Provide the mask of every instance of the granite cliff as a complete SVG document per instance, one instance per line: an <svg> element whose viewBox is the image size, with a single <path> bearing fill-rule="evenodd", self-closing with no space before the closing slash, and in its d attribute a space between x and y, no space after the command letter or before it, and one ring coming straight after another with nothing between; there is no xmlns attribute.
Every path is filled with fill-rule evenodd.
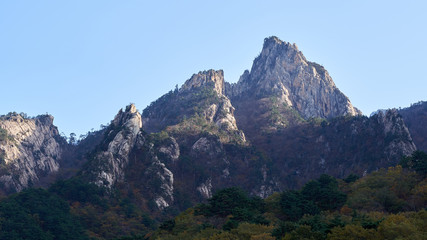
<svg viewBox="0 0 427 240"><path fill-rule="evenodd" d="M133 104L126 107L125 111L120 110L111 123L105 134L105 138L102 144L101 150L97 152L91 164L90 173L94 179L92 180L96 185L108 188L110 188L118 181L124 181L124 170L127 166L129 161L128 159L130 152L137 142L140 144L144 142L144 138L141 134L140 130L142 126L141 117L140 113L136 111L136 107Z"/></svg>
<svg viewBox="0 0 427 240"><path fill-rule="evenodd" d="M26 187L39 185L40 179L58 171L60 167L59 161L61 157L63 146L66 145L65 139L60 136L58 130L53 124L53 117L50 115L43 115L30 119L15 113L11 113L0 118L0 127L3 137L0 141L0 155L1 165L0 182L3 186L3 190L10 192L20 191Z"/></svg>

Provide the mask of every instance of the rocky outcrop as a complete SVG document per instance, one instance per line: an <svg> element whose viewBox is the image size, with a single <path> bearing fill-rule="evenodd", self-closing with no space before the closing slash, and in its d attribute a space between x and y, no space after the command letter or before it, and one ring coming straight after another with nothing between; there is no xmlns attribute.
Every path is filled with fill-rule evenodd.
<svg viewBox="0 0 427 240"><path fill-rule="evenodd" d="M192 156L197 158L201 154L204 156L209 156L208 160L209 159L215 159L222 156L224 152L223 146L220 141L213 136L212 136L208 138L206 137L202 137L195 142L191 148L191 154Z"/></svg>
<svg viewBox="0 0 427 240"><path fill-rule="evenodd" d="M181 88L180 92L192 91L196 91L205 88L211 89L217 94L218 100L210 105L210 106L204 109L202 114L208 122L214 123L219 129L224 131L229 134L235 134L239 135L242 142L246 141L245 137L242 131L239 131L234 114L235 109L232 105L230 99L223 94L225 86L224 78L224 74L222 70L215 71L213 70L209 70L195 74L188 80L184 84Z"/></svg>
<svg viewBox="0 0 427 240"><path fill-rule="evenodd" d="M388 144L384 150L384 152L388 159L393 159L398 158L402 156L407 156L412 154L416 149L416 147L412 140L411 134L406 126L402 117L401 117L396 109L392 109L385 111L380 111L376 114L371 117L377 121L383 128L385 140Z"/></svg>
<svg viewBox="0 0 427 240"><path fill-rule="evenodd" d="M175 138L171 137L170 137L164 141L166 142L158 148L158 152L162 154L166 159L173 163L177 161L179 161L178 160L180 156L180 149L178 144Z"/></svg>
<svg viewBox="0 0 427 240"><path fill-rule="evenodd" d="M349 100L335 85L332 79L323 66L306 60L295 44L284 42L276 37L265 38L263 48L261 53L254 61L251 71L245 71L238 82L235 84L227 84L225 89L226 95L230 97L233 101L244 96L248 96L259 99L273 96L278 98L280 102L295 109L304 119L315 118L331 118L346 115L357 115L362 113L352 105Z"/></svg>
<svg viewBox="0 0 427 240"><path fill-rule="evenodd" d="M212 197L212 185L211 180L209 177L205 182L201 183L199 187L197 187L197 191L200 193L203 198L207 199Z"/></svg>
<svg viewBox="0 0 427 240"><path fill-rule="evenodd" d="M211 122L215 122L216 125L221 129L223 129L229 132L234 131L238 131L238 129L234 115L234 110L235 110L230 101L228 98L222 97L222 101L220 104L216 105L215 104L211 105L211 108L207 111L211 114L208 120L212 119ZM214 111L209 111L213 108L218 110ZM244 135L242 135L242 139L244 142Z"/></svg>
<svg viewBox="0 0 427 240"><path fill-rule="evenodd" d="M161 162L157 156L154 153L153 149L154 145L150 143L150 157L151 163L148 168L144 172L145 177L152 186L146 186L147 188L151 188L150 192L154 195L154 201L158 209L162 210L167 207L173 204L174 199L173 195L174 191L174 176L172 172L166 167L165 163ZM166 155L170 158L173 159L172 153L171 155Z"/></svg>
<svg viewBox="0 0 427 240"><path fill-rule="evenodd" d="M183 91L188 91L194 89L200 88L207 85L213 85L213 90L219 95L223 95L224 89L224 75L223 70L220 70L216 71L211 69L211 70L199 72L198 74L194 74L191 78L186 81L180 89L181 93Z"/></svg>
<svg viewBox="0 0 427 240"><path fill-rule="evenodd" d="M142 126L141 116L134 105L132 104L126 107L125 112L121 109L110 125L108 130L106 140L103 144L105 149L102 151L97 153L93 162L91 162L90 175L94 179L92 180L96 185L108 188L109 189L118 181L124 180L124 173L129 161L129 154L136 144L143 145L145 140L143 135L140 130Z"/></svg>
<svg viewBox="0 0 427 240"><path fill-rule="evenodd" d="M119 184L131 181L128 179L139 179L145 184L138 186L146 195L147 200L153 201L156 205L158 209L163 209L173 204L174 182L174 174L166 167L166 163L171 164L179 160L180 152L179 145L173 137L168 137L161 140L156 140L149 137L143 132L141 116L134 104L130 104L123 112L122 108L115 117L106 131L103 141L97 149L102 149L94 152L94 157L90 162L87 168L83 169L82 176L98 186L110 191Z"/></svg>
<svg viewBox="0 0 427 240"><path fill-rule="evenodd" d="M403 118L406 126L407 126L412 138L414 142L417 147L417 149L422 151L427 152L427 101L420 101L420 102L412 104L409 108L399 109L399 113Z"/></svg>
<svg viewBox="0 0 427 240"><path fill-rule="evenodd" d="M59 134L58 130L53 124L53 117L50 115L42 115L31 119L25 118L18 114L9 114L0 118L0 127L7 137L0 141L0 156L1 164L0 182L6 191L20 191L24 188L38 184L41 178L58 171L62 151L62 147L66 144L65 140Z"/></svg>

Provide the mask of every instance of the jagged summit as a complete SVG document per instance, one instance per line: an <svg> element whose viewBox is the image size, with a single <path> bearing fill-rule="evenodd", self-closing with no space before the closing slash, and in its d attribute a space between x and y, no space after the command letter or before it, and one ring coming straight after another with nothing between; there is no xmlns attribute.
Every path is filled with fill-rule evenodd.
<svg viewBox="0 0 427 240"><path fill-rule="evenodd" d="M183 91L187 91L195 88L199 88L205 86L209 84L213 84L214 90L220 95L222 95L224 91L224 75L223 70L218 70L216 71L212 69L205 71L201 71L197 74L193 74L191 78L186 81L180 89L181 93Z"/></svg>
<svg viewBox="0 0 427 240"><path fill-rule="evenodd" d="M301 55L298 57L301 57L306 61L305 57L302 54L298 49L297 45L295 43L291 44L290 42L286 42L281 40L277 37L276 36L272 36L264 39L263 49L262 51L271 49L279 47L283 48L281 49L283 50L290 51L295 53L299 53Z"/></svg>
<svg viewBox="0 0 427 240"><path fill-rule="evenodd" d="M271 37L266 37L264 40L264 48L266 44L282 44L291 45L296 47L296 44L295 43L291 44L292 43L283 41L276 36L269 36Z"/></svg>
<svg viewBox="0 0 427 240"><path fill-rule="evenodd" d="M118 113L115 117L113 121L113 125L118 126L123 125L128 127L129 129L133 129L134 131L138 131L142 126L142 122L140 113L137 110L134 104L130 104L126 107L124 112L121 108Z"/></svg>
<svg viewBox="0 0 427 240"><path fill-rule="evenodd" d="M136 106L132 103L130 104L127 106L126 105L126 109L125 111L130 113L134 113L137 112Z"/></svg>
<svg viewBox="0 0 427 240"><path fill-rule="evenodd" d="M277 36L269 36L271 37L267 37L264 39L264 43L269 41L273 41L280 44L283 43Z"/></svg>
<svg viewBox="0 0 427 240"><path fill-rule="evenodd" d="M242 97L259 99L273 97L277 97L280 102L295 109L304 119L313 118L331 118L346 115L357 115L362 113L353 106L349 100L335 85L332 79L323 66L306 60L301 51L299 51L296 45L281 41L276 37L269 37L264 40L263 48L259 56L255 59L252 67L250 71L245 71L237 84L226 84L226 93L232 100L237 99Z"/></svg>

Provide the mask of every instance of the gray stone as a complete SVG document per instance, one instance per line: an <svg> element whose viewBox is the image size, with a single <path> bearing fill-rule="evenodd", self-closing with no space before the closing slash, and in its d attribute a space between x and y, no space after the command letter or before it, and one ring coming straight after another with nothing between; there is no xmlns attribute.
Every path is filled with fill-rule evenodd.
<svg viewBox="0 0 427 240"><path fill-rule="evenodd" d="M280 102L292 107L297 110L302 117L306 119L313 118L331 118L346 115L354 116L362 113L357 108L353 107L349 100L335 85L328 72L319 64L308 61L298 49L296 45L281 41L276 37L265 38L263 49L261 53L255 60L250 72L246 70L236 84L225 84L225 91L226 95L233 100L247 94L260 98L273 96L278 97Z"/></svg>
<svg viewBox="0 0 427 240"><path fill-rule="evenodd" d="M60 141L61 138L57 129L53 124L53 117L49 115L44 115L31 119L24 118L18 114L10 114L0 118L0 128L5 129L11 138L5 141L0 143L0 152L3 153L4 163L7 167L8 171L0 176L0 181L5 187L7 191L19 191L31 185L37 185L41 177L57 172L59 169L59 162L62 152L61 144L65 144L65 140Z"/></svg>
<svg viewBox="0 0 427 240"><path fill-rule="evenodd" d="M124 171L129 162L129 155L134 146L144 144L143 136L139 133L142 126L141 116L132 103L131 105L127 106L125 112L121 109L112 122L112 129L110 135L114 134L112 141L108 143L108 147L106 151L100 152L95 157L97 166L94 166L94 169L91 169L92 173L95 178L94 183L99 186L110 188L118 181L124 180ZM115 129L121 129L117 133Z"/></svg>

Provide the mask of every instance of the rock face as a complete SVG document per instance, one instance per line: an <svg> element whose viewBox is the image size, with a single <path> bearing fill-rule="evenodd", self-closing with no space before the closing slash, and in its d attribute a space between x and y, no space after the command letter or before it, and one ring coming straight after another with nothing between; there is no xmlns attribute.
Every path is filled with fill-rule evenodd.
<svg viewBox="0 0 427 240"><path fill-rule="evenodd" d="M59 161L61 157L62 148L66 143L64 139L59 135L57 128L53 124L53 117L49 115L42 115L32 119L25 118L18 114L9 114L0 118L0 127L7 137L0 140L0 157L2 161L1 165L0 181L6 191L10 192L19 191L29 186L38 185L40 178L44 177L59 170Z"/></svg>
<svg viewBox="0 0 427 240"><path fill-rule="evenodd" d="M417 149L415 145L412 140L411 134L406 126L402 117L398 113L397 109L391 109L384 112L381 111L371 117L377 120L380 125L383 126L385 139L389 143L384 151L388 159L392 159L397 157L409 155Z"/></svg>
<svg viewBox="0 0 427 240"><path fill-rule="evenodd" d="M417 147L417 149L422 151L427 152L427 101L421 101L410 106L412 107L401 109L399 110L399 114L402 116L406 126L407 126L414 142Z"/></svg>
<svg viewBox="0 0 427 240"><path fill-rule="evenodd" d="M174 198L173 196L174 192L174 175L158 157L155 153L154 146L154 144L150 144L150 148L149 152L150 158L150 164L144 172L143 178L147 179L147 182L152 184L152 186L145 186L148 188L154 188L150 191L154 196L154 201L158 208L158 209L162 210L167 207L173 204ZM178 155L171 152L166 152L164 155L172 159ZM165 149L165 147L161 145L160 149Z"/></svg>
<svg viewBox="0 0 427 240"><path fill-rule="evenodd" d="M214 71L216 70L210 70L196 73L188 80L184 84L180 89L180 93L191 92L196 92L201 89L205 88L212 89L216 94L219 99L216 103L211 104L207 109L203 109L203 115L209 122L214 123L220 128L225 130L229 132L234 131L238 131L238 129L234 115L234 108L231 103L228 97L223 94L225 85L224 80L224 74L222 70ZM244 140L244 135L242 135L242 136Z"/></svg>
<svg viewBox="0 0 427 240"><path fill-rule="evenodd" d="M263 48L261 53L254 61L251 71L245 71L241 77L237 84L230 84L226 85L226 95L233 100L240 97L247 96L254 97L259 99L273 96L278 97L279 102L297 110L300 115L305 119L314 118L331 118L346 115L357 115L362 113L352 105L348 98L337 88L326 70L318 64L308 61L298 49L296 45L281 41L276 37L265 38Z"/></svg>
<svg viewBox="0 0 427 240"><path fill-rule="evenodd" d="M219 70L217 71L213 70L209 70L207 71L203 71L193 75L190 79L188 79L180 89L181 92L199 88L210 84L213 84L213 89L219 96L223 95L224 89L224 75L223 70Z"/></svg>
<svg viewBox="0 0 427 240"><path fill-rule="evenodd" d="M146 194L145 198L154 201L159 209L164 209L173 203L174 177L172 172L168 169L163 161L174 162L180 157L179 147L175 139L169 138L163 140L162 144L159 144L152 139L147 139L146 135L142 130L142 123L141 116L134 104L126 106L125 111L120 110L106 130L104 138L100 145L94 153L94 157L90 161L87 168L82 170L82 177L95 184L110 191L115 187L121 184L141 181L145 184L140 184L139 187Z"/></svg>
<svg viewBox="0 0 427 240"><path fill-rule="evenodd" d="M278 179L281 189L297 188L309 180L319 177L323 173L342 179L352 173L361 176L365 173L375 171L381 168L397 165L402 156L411 154L416 148L402 119L395 110L389 110L385 113L381 112L369 118L365 116L345 117L336 118L329 121L309 122L272 133L262 141L258 141L257 147L268 153L273 160L272 173Z"/></svg>
<svg viewBox="0 0 427 240"><path fill-rule="evenodd" d="M142 126L141 116L132 103L131 105L127 106L125 111L120 110L109 127L106 142L104 142L105 150L97 153L95 159L92 163L91 174L94 178L92 181L97 185L110 189L116 182L124 180L124 172L129 162L129 154L136 144L144 144L144 138L140 130Z"/></svg>

